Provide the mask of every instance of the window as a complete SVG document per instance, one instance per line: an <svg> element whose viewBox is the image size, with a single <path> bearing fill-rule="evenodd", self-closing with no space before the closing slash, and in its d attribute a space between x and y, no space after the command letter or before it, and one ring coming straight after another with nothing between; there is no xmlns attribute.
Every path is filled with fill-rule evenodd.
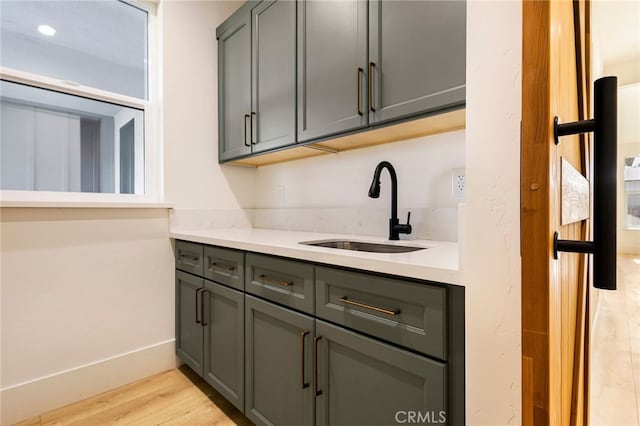
<svg viewBox="0 0 640 426"><path fill-rule="evenodd" d="M128 2L114 0L24 1L1 0L0 5L0 167L0 187L3 197L12 191L49 192L68 193L132 194L150 201L159 199L157 120L153 103L156 72L148 66L156 49L151 29L155 27L155 11L144 9Z"/></svg>
<svg viewBox="0 0 640 426"><path fill-rule="evenodd" d="M625 228L640 229L640 156L625 158L624 171L625 212Z"/></svg>

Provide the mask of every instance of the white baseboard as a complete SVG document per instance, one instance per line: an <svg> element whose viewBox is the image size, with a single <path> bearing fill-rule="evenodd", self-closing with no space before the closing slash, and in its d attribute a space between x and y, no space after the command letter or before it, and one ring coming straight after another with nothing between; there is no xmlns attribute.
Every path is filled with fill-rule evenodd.
<svg viewBox="0 0 640 426"><path fill-rule="evenodd" d="M0 399L1 425L9 425L44 413L141 379L177 367L179 363L175 355L175 338L126 353L27 382L5 388L0 391Z"/></svg>

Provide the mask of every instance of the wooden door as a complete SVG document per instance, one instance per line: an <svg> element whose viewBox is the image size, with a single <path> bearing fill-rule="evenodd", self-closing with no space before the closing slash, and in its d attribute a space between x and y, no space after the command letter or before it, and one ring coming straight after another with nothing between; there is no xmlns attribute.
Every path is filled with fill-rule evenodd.
<svg viewBox="0 0 640 426"><path fill-rule="evenodd" d="M555 261L552 248L554 232L558 231L562 239L589 240L589 220L563 221L561 214L562 174L571 172L569 165L588 179L590 168L589 145L584 136L565 136L559 145L554 145L553 118L558 115L561 123L587 119L589 91L589 2L584 0L570 2L555 0L548 2L523 2L522 147L521 158L521 233L522 277L522 317L523 425L582 425L588 423L587 391L588 299L589 272L588 255L562 252Z"/></svg>

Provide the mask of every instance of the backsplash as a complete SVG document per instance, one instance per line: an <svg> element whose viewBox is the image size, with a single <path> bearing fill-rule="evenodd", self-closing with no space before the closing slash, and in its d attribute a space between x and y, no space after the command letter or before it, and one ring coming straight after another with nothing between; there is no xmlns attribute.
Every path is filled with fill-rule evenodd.
<svg viewBox="0 0 640 426"><path fill-rule="evenodd" d="M205 210L189 209L172 210L170 216L170 228L191 229L240 228L252 227L256 228L329 233L369 236L388 236L389 208L291 208L289 209L209 209ZM458 207L446 207L444 208L410 208L413 231L411 235L401 235L401 239L413 240L417 239L443 241L458 241ZM406 222L407 209L399 209L399 217L402 223Z"/></svg>
<svg viewBox="0 0 640 426"><path fill-rule="evenodd" d="M253 210L249 209L171 209L169 215L170 225L170 229L182 229L186 230L205 229L230 228L252 228L254 223L253 214Z"/></svg>
<svg viewBox="0 0 640 426"><path fill-rule="evenodd" d="M254 209L254 227L258 228L345 234L373 236L388 236L388 228L390 213L388 208L373 209L369 208L303 208L299 209ZM457 241L458 235L458 208L425 208L411 209L411 224L414 231L409 235L401 235L400 238L409 240L420 239L443 241ZM399 209L398 215L401 223L406 223L407 209Z"/></svg>

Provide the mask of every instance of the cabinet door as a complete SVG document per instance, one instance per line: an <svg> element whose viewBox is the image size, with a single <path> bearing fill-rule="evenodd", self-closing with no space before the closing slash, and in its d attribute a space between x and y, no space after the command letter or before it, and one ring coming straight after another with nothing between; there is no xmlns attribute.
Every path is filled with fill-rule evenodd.
<svg viewBox="0 0 640 426"><path fill-rule="evenodd" d="M370 124L465 104L466 47L466 2L462 0L432 1L392 1L370 0L370 61L368 69L371 73L371 86Z"/></svg>
<svg viewBox="0 0 640 426"><path fill-rule="evenodd" d="M204 379L241 411L244 411L244 294L207 280L204 284L204 290L203 317L202 324L204 328Z"/></svg>
<svg viewBox="0 0 640 426"><path fill-rule="evenodd" d="M368 122L366 101L367 15L367 3L363 1L325 1L312 0L298 2L298 141L304 141L364 127Z"/></svg>
<svg viewBox="0 0 640 426"><path fill-rule="evenodd" d="M250 16L249 10L243 8L225 22L226 30L218 37L218 92L219 114L219 160L223 161L251 153L250 134L251 90L251 39Z"/></svg>
<svg viewBox="0 0 640 426"><path fill-rule="evenodd" d="M264 0L252 10L252 86L253 90L252 103L252 132L251 139L253 152L259 152L295 143L296 139L295 128L295 74L296 2L287 0Z"/></svg>
<svg viewBox="0 0 640 426"><path fill-rule="evenodd" d="M313 425L313 396L311 390L311 351L314 334L314 322L313 318L247 295L246 299L246 408L245 415L257 425Z"/></svg>
<svg viewBox="0 0 640 426"><path fill-rule="evenodd" d="M179 358L195 371L201 375L203 370L202 360L203 354L203 329L201 325L202 316L201 307L201 290L203 287L203 279L180 271L176 271L175 287L176 319L176 352Z"/></svg>
<svg viewBox="0 0 640 426"><path fill-rule="evenodd" d="M446 418L446 365L329 324L316 319L316 334L318 338L318 388L319 394L316 399L316 425L387 425L407 422L407 411L420 413L423 424L442 423Z"/></svg>

